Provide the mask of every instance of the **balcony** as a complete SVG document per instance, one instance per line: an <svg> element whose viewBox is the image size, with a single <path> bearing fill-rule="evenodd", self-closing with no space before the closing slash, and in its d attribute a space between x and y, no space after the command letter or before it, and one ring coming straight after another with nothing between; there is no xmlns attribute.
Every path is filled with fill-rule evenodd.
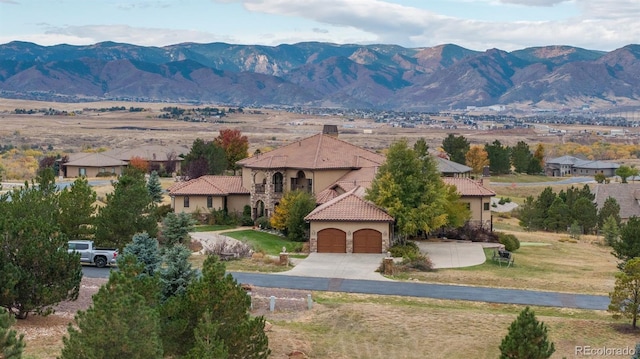
<svg viewBox="0 0 640 359"><path fill-rule="evenodd" d="M263 184L254 184L254 193L260 194L264 194L265 192L265 185Z"/></svg>

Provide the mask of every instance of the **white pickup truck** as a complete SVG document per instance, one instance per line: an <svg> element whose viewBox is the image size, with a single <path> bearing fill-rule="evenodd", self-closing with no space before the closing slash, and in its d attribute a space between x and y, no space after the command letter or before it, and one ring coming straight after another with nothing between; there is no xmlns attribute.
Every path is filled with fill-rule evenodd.
<svg viewBox="0 0 640 359"><path fill-rule="evenodd" d="M95 264L97 267L102 268L108 265L115 265L118 254L118 250L109 248L98 248L94 247L94 242L89 240L73 240L68 242L68 252L76 252L80 253L80 257L81 263Z"/></svg>

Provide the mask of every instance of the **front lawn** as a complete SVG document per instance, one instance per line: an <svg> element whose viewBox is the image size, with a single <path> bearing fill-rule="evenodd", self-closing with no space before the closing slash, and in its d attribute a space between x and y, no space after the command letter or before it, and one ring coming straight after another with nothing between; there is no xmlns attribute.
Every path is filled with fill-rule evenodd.
<svg viewBox="0 0 640 359"><path fill-rule="evenodd" d="M236 228L236 226L234 225L199 225L195 227L193 231L196 232L205 232L218 231Z"/></svg>
<svg viewBox="0 0 640 359"><path fill-rule="evenodd" d="M268 255L278 255L282 252L282 248L285 247L287 252L292 253L299 253L302 249L303 243L290 241L281 236L280 236L266 232L253 230L243 230L239 231L226 232L224 235L241 241L251 245L256 252L262 252Z"/></svg>

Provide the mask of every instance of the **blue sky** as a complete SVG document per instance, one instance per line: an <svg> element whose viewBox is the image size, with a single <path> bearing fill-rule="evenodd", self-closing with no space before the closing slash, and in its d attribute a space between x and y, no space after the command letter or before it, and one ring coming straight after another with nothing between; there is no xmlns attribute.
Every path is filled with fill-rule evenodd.
<svg viewBox="0 0 640 359"><path fill-rule="evenodd" d="M454 43L473 50L497 48L509 51L533 46L568 45L607 51L640 41L640 0L289 0L0 0L0 44L15 40L28 41L43 45L66 44L91 44L103 41L114 41L150 46L161 46L185 42L220 42L271 45L309 41L321 41L337 43L373 43L396 44L408 47L428 47L446 43Z"/></svg>

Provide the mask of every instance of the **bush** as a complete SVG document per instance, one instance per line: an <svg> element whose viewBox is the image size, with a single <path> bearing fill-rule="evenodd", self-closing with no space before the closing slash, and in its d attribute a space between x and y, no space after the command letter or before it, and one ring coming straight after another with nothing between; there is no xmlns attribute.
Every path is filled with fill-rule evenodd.
<svg viewBox="0 0 640 359"><path fill-rule="evenodd" d="M235 240L217 240L212 244L207 246L204 251L206 255L216 255L220 257L223 253L226 254L232 253L236 255L236 258L252 257L253 251L249 245L245 243Z"/></svg>
<svg viewBox="0 0 640 359"><path fill-rule="evenodd" d="M390 251L392 257L412 258L416 258L420 253L419 246L414 242L408 241L404 244L395 244L389 248L389 253Z"/></svg>
<svg viewBox="0 0 640 359"><path fill-rule="evenodd" d="M422 254L418 254L415 258L403 260L402 264L401 264L404 268L409 269L420 271L433 271L433 264L427 256Z"/></svg>
<svg viewBox="0 0 640 359"><path fill-rule="evenodd" d="M468 223L462 227L458 228L447 228L442 231L442 236L451 239L465 240L469 240L473 242L479 242L498 243L498 237L497 233L485 228L477 226L472 225Z"/></svg>
<svg viewBox="0 0 640 359"><path fill-rule="evenodd" d="M269 218L263 216L256 219L256 225L261 229L270 229L272 228Z"/></svg>
<svg viewBox="0 0 640 359"><path fill-rule="evenodd" d="M507 197L508 198L505 198L501 197L498 203L501 205L503 205L507 203L510 203L511 201L511 199Z"/></svg>
<svg viewBox="0 0 640 359"><path fill-rule="evenodd" d="M520 248L520 243L516 236L512 234L499 233L498 235L499 243L503 244L504 245L506 250L511 252L515 251Z"/></svg>

